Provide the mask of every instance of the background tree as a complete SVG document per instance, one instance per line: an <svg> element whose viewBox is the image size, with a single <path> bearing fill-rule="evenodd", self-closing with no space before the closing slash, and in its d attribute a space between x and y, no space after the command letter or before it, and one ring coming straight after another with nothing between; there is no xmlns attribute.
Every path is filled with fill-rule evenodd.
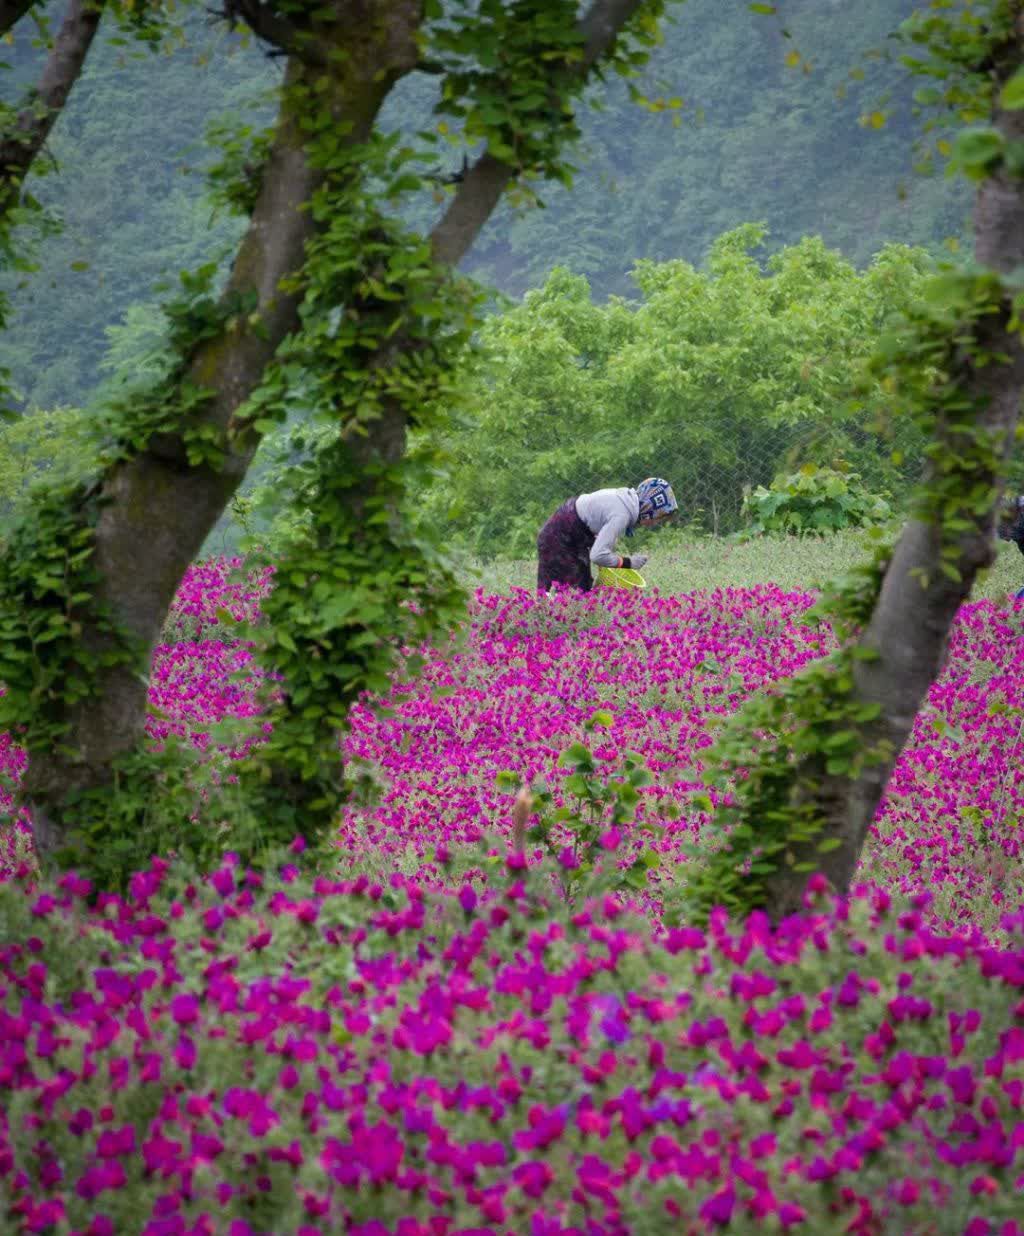
<svg viewBox="0 0 1024 1236"><path fill-rule="evenodd" d="M59 408L28 418L21 418L0 425L0 521L8 521L27 499L34 482L45 476L51 478L71 478L79 473L83 456L88 457L95 453L96 443L91 439L89 421L79 408Z"/></svg>
<svg viewBox="0 0 1024 1236"><path fill-rule="evenodd" d="M114 28L147 45L156 46L166 28L166 11L159 0L146 0L137 4L103 0L68 0L55 35L51 31L47 6L15 0L0 14L0 31L8 42L17 44L16 24L36 26L36 36L31 42L45 47L45 56L37 78L26 81L26 73L14 73L13 85L19 96L14 103L0 100L0 267L25 268L28 264L12 241L12 230L28 219L39 225L40 202L25 188L31 172L40 170L40 157L83 70L105 14ZM0 326L8 323L10 301L0 286ZM11 394L4 383L5 398ZM9 370L0 371L5 378Z"/></svg>

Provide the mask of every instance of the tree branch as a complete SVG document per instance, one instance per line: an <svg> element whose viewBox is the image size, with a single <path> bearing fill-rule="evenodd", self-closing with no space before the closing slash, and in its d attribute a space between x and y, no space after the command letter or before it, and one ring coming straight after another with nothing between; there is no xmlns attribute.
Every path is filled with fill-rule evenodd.
<svg viewBox="0 0 1024 1236"><path fill-rule="evenodd" d="M581 75L586 76L598 60L610 51L625 26L649 0L594 0L590 7L580 20L579 27L583 45L583 58L581 64Z"/></svg>
<svg viewBox="0 0 1024 1236"><path fill-rule="evenodd" d="M303 26L285 16L268 0L226 0L223 9L216 13L233 28L241 24L247 25L256 37L270 44L281 53L297 56L309 63L326 64L321 48L312 25Z"/></svg>
<svg viewBox="0 0 1024 1236"><path fill-rule="evenodd" d="M456 266L469 250L519 169L485 151L473 166L467 170L442 217L431 232L430 240L435 257L440 263ZM595 0L578 24L583 53L577 67L578 78L585 79L599 59L610 51L625 25L643 7L647 0Z"/></svg>
<svg viewBox="0 0 1024 1236"><path fill-rule="evenodd" d="M467 253L499 202L504 192L516 174L516 169L485 151L464 173L444 214L432 230L430 239L434 256L441 263L455 268Z"/></svg>
<svg viewBox="0 0 1024 1236"><path fill-rule="evenodd" d="M10 30L24 17L38 0L0 0L0 35L6 34Z"/></svg>
<svg viewBox="0 0 1024 1236"><path fill-rule="evenodd" d="M38 85L27 97L7 133L0 137L0 218L17 204L24 179L47 139L82 69L99 25L103 9L102 0L72 0L43 69Z"/></svg>

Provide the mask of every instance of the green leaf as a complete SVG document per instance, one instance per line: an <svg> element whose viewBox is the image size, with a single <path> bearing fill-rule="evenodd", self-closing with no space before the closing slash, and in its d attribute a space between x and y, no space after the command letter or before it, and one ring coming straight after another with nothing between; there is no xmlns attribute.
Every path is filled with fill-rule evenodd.
<svg viewBox="0 0 1024 1236"><path fill-rule="evenodd" d="M592 753L583 743L574 743L562 752L558 761L558 767L574 767L578 769L593 769Z"/></svg>
<svg viewBox="0 0 1024 1236"><path fill-rule="evenodd" d="M1018 69L1014 76L1007 82L1002 91L1000 98L1000 103L1003 108L1011 111L1024 109L1024 69Z"/></svg>
<svg viewBox="0 0 1024 1236"><path fill-rule="evenodd" d="M998 130L990 126L984 127L979 126L966 129L960 132L954 141L953 150L954 166L958 167L968 178L976 180L984 179L1001 160L1004 152L1004 137Z"/></svg>
<svg viewBox="0 0 1024 1236"><path fill-rule="evenodd" d="M575 772L565 779L564 786L566 791L578 797L585 797L588 790L588 785L585 776L579 772Z"/></svg>

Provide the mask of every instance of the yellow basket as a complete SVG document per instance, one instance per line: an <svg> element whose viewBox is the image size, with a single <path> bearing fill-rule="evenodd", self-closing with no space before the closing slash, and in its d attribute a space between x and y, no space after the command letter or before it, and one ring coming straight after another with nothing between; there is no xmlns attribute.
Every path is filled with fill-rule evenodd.
<svg viewBox="0 0 1024 1236"><path fill-rule="evenodd" d="M638 571L632 569L599 567L597 574L597 585L629 590L640 590L646 588L646 582L643 577Z"/></svg>

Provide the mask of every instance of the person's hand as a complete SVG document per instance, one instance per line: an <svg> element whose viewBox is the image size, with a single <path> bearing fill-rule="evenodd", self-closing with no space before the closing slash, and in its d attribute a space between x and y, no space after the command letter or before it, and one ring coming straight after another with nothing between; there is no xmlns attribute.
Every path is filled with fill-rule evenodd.
<svg viewBox="0 0 1024 1236"><path fill-rule="evenodd" d="M642 569L649 562L649 556L643 553L639 553L630 555L630 560L632 568L638 570Z"/></svg>

